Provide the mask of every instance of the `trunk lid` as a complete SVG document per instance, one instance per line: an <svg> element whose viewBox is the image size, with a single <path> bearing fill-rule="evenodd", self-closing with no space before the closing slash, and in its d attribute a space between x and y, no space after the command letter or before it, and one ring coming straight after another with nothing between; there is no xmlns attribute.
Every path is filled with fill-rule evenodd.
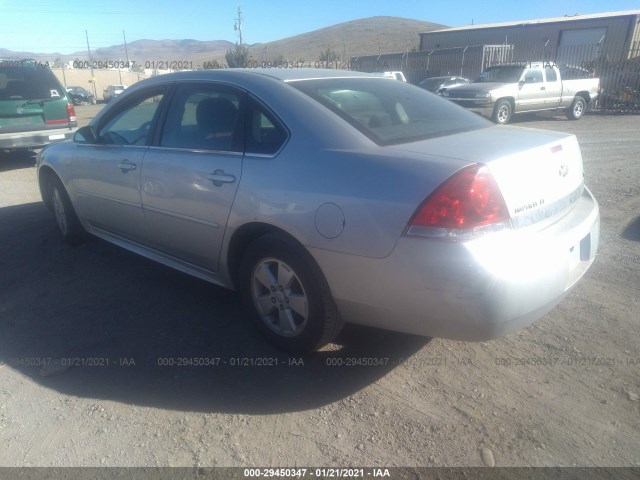
<svg viewBox="0 0 640 480"><path fill-rule="evenodd" d="M45 124L44 115L44 107L38 104L27 104L24 100L0 101L0 128L4 129L8 127L19 126L41 126Z"/></svg>
<svg viewBox="0 0 640 480"><path fill-rule="evenodd" d="M425 153L485 164L493 175L506 203L514 229L532 225L568 211L581 195L584 187L583 166L580 149L575 136L562 133L512 127L497 126L470 132L392 147L402 150Z"/></svg>
<svg viewBox="0 0 640 480"><path fill-rule="evenodd" d="M68 101L66 93L51 71L30 61L0 61L0 132L27 130L41 128L45 125L55 127L68 123L67 106Z"/></svg>

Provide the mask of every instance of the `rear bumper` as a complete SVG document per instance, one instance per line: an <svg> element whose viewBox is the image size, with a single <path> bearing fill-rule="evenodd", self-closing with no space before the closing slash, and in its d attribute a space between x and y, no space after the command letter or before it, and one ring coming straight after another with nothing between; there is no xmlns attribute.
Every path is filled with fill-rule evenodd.
<svg viewBox="0 0 640 480"><path fill-rule="evenodd" d="M504 336L536 321L560 302L573 285L583 276L594 260L599 245L599 207L591 193L585 188L585 193L568 214L543 230L537 232L525 229L488 235L477 240L461 243L402 237L391 255L383 259L374 259L310 249L326 276L339 309L346 321L387 329L422 335L468 341L481 341Z"/></svg>
<svg viewBox="0 0 640 480"><path fill-rule="evenodd" d="M76 129L74 128L64 127L64 128L24 132L0 133L0 149L6 149L8 150L15 149L36 148L45 146L49 144L66 140L71 139Z"/></svg>

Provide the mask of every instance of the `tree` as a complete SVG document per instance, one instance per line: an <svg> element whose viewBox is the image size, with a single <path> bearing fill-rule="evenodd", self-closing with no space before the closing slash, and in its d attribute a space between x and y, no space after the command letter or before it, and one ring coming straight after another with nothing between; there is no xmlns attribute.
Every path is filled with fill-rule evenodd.
<svg viewBox="0 0 640 480"><path fill-rule="evenodd" d="M229 49L226 54L225 57L227 64L230 68L245 68L250 66L251 59L248 48L243 45L236 44L235 49Z"/></svg>
<svg viewBox="0 0 640 480"><path fill-rule="evenodd" d="M332 62L337 61L339 60L339 56L337 52L329 47L324 51L321 51L319 58L319 61L326 62Z"/></svg>

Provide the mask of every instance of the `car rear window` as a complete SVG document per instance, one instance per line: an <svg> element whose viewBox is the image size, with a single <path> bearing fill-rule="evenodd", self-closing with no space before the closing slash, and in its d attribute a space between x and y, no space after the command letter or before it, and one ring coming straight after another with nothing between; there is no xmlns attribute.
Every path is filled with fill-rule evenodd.
<svg viewBox="0 0 640 480"><path fill-rule="evenodd" d="M443 79L441 78L432 78L422 81L420 84L421 87L430 91L433 91L440 87L443 83Z"/></svg>
<svg viewBox="0 0 640 480"><path fill-rule="evenodd" d="M310 96L347 121L379 145L399 144L458 133L488 127L490 123L478 116L454 104L430 94L424 90L403 82L391 81L387 79L359 78L332 78L328 79L296 80L288 83L294 87Z"/></svg>
<svg viewBox="0 0 640 480"><path fill-rule="evenodd" d="M525 67L521 66L498 66L494 67L491 67L482 72L480 76L475 81L475 83L488 83L492 82L503 83L515 83L519 81L524 71Z"/></svg>
<svg viewBox="0 0 640 480"><path fill-rule="evenodd" d="M61 99L65 97L65 93L63 88L53 74L48 68L27 66L17 66L3 67L0 63L0 101L13 100L56 99Z"/></svg>

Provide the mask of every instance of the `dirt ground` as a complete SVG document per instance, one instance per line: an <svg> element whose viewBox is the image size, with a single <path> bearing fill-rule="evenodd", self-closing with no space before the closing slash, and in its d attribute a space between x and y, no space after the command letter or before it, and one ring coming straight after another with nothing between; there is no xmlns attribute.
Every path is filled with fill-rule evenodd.
<svg viewBox="0 0 640 480"><path fill-rule="evenodd" d="M586 182L600 202L602 219L601 250L591 270L560 306L534 325L507 338L478 344L409 336L350 326L332 347L305 357L290 357L268 346L245 320L238 295L170 270L98 240L73 248L61 243L52 216L39 199L32 159L0 155L0 466L479 466L494 463L498 466L640 466L640 341L640 116L590 115L575 123L560 117L526 117L517 125L576 133L583 149ZM101 108L77 107L83 123ZM197 358L203 366L182 360Z"/></svg>

